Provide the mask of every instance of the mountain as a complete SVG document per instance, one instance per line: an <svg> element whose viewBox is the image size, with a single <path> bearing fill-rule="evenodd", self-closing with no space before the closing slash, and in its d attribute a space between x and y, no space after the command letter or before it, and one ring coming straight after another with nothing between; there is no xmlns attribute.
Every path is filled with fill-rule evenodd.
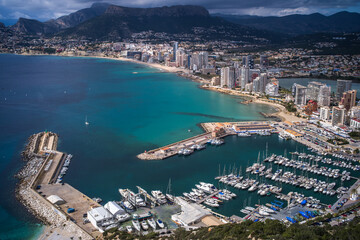
<svg viewBox="0 0 360 240"><path fill-rule="evenodd" d="M57 30L56 26L49 24L44 23L33 19L19 18L18 22L14 25L10 27L10 28L16 32L26 34L37 35L53 33L57 31Z"/></svg>
<svg viewBox="0 0 360 240"><path fill-rule="evenodd" d="M5 24L1 22L0 23L0 29L5 29Z"/></svg>
<svg viewBox="0 0 360 240"><path fill-rule="evenodd" d="M50 20L45 22L41 22L36 20L30 19L20 18L17 23L10 27L15 31L20 33L33 35L44 34L52 34L64 29L68 28L73 27L83 22L100 15L103 14L110 4L106 3L95 3L89 8L83 9L65 16L55 19Z"/></svg>
<svg viewBox="0 0 360 240"><path fill-rule="evenodd" d="M90 19L100 15L103 14L110 5L111 4L105 3L94 3L90 8L82 9L74 13L68 14L70 15L63 16L55 20L51 20L46 23L52 24L51 23L56 25L60 27L62 29L76 26L77 25Z"/></svg>
<svg viewBox="0 0 360 240"><path fill-rule="evenodd" d="M248 17L244 16L221 15L221 17L231 22L256 28L276 32L293 35L308 34L325 32L330 33L356 32L360 32L360 14L343 11L329 16L325 16L319 13L316 13L308 15L301 15L297 14L280 17L256 17L252 16Z"/></svg>
<svg viewBox="0 0 360 240"><path fill-rule="evenodd" d="M89 38L103 40L126 38L130 37L134 33L146 32L151 31L157 33L176 34L180 34L179 38L188 34L192 34L192 39L196 36L200 38L217 38L222 39L226 38L231 40L262 38L271 39L280 39L279 36L274 37L272 34L266 31L260 31L252 28L231 23L221 18L210 16L209 12L204 8L200 6L182 5L168 7L144 8L132 8L112 5L107 8L104 14L96 17L84 22L73 28L67 29L58 34L64 37L75 38Z"/></svg>

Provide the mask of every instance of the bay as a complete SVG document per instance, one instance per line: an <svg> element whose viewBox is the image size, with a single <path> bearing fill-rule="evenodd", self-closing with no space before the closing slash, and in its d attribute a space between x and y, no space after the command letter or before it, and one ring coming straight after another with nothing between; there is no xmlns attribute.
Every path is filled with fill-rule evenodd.
<svg viewBox="0 0 360 240"><path fill-rule="evenodd" d="M217 183L213 178L218 175L218 168L241 168L245 173L245 167L256 161L259 151L262 155L268 142L270 153L282 154L286 151L307 151L305 147L293 141L282 141L275 135L268 137L253 136L249 138L227 137L225 144L219 147L211 147L186 157L174 157L160 161L144 161L137 159L136 155L144 151L174 142L204 132L197 126L200 122L265 120L259 112L271 113L274 109L266 105L252 104L246 105L240 104L241 98L200 89L198 83L143 65L106 59L45 56L24 56L1 54L0 59L0 185L2 192L0 199L0 239L34 239L42 230L42 226L15 198L14 192L16 180L13 176L24 164L19 157L28 137L34 133L46 130L58 133L60 137L58 149L74 155L73 159L64 180L90 197L101 197L104 201L121 199L117 188L130 188L135 191L137 186L141 186L147 190L166 190L168 179L172 179L173 192L178 195L191 190L198 181ZM270 200L274 197L260 197L254 193L231 189L239 195L236 199L228 202L215 211L228 216L233 214L238 215L245 202L249 205ZM328 204L335 199L313 194ZM286 192L294 190L283 185ZM311 192L295 189L311 195ZM86 115L89 125L84 124Z"/></svg>

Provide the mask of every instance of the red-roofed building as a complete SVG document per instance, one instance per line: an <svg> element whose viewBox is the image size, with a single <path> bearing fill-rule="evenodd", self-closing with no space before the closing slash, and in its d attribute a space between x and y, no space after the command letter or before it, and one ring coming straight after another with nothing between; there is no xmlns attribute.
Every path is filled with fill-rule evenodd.
<svg viewBox="0 0 360 240"><path fill-rule="evenodd" d="M313 100L309 100L306 106L305 107L305 112L307 115L311 115L312 113L317 111L318 105L317 107L317 102Z"/></svg>

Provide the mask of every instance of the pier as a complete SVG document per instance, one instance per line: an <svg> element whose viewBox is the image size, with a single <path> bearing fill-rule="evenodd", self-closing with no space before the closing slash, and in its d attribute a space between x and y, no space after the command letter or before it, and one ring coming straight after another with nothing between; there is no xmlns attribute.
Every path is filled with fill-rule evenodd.
<svg viewBox="0 0 360 240"><path fill-rule="evenodd" d="M275 122L267 121L253 121L249 122L227 122L221 123L219 122L201 123L201 127L204 129L205 133L183 140L155 149L136 155L140 160L161 160L177 155L180 149L186 149L196 144L206 144L209 139L218 139L223 138L227 136L237 134L237 129L243 129L241 131L249 131L253 132L260 131L271 130L273 129L270 125Z"/></svg>
<svg viewBox="0 0 360 240"><path fill-rule="evenodd" d="M205 197L196 202L197 204L201 204L202 203L208 199L209 199L216 195L221 191L219 190L218 190L214 192L209 195L208 195Z"/></svg>
<svg viewBox="0 0 360 240"><path fill-rule="evenodd" d="M163 147L159 148L137 155L138 158L144 160L160 160L176 155L180 149L187 148L195 144L205 144L210 138L211 140L211 133L207 132L178 142L173 143Z"/></svg>
<svg viewBox="0 0 360 240"><path fill-rule="evenodd" d="M54 184L62 168L67 155L56 150L58 138L56 134L49 132L41 132L30 137L28 145L23 153L23 157L27 160L27 164L16 176L22 180L17 189L17 195L22 203L36 216L51 226L52 230L61 233L74 235L82 239L94 239L102 235L99 231L93 227L92 223L84 223L84 214L92 208L100 205L87 196L71 186L67 184ZM52 203L49 197L54 195L59 197L64 203ZM74 208L75 212L68 213L67 208Z"/></svg>

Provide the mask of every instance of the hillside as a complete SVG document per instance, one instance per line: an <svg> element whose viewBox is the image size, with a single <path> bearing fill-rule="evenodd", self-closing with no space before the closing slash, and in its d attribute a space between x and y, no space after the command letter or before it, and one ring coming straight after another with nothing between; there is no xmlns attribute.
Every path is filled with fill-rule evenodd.
<svg viewBox="0 0 360 240"><path fill-rule="evenodd" d="M219 15L223 18L234 23L240 24L260 29L276 32L293 35L308 34L324 32L331 33L356 32L360 32L360 13L344 12L346 11L327 16L317 13L306 15L301 15L297 14L280 17L267 17L245 16Z"/></svg>
<svg viewBox="0 0 360 240"><path fill-rule="evenodd" d="M43 35L43 34L47 35L55 33L61 30L66 28L73 27L83 22L100 15L104 13L110 4L104 3L95 3L89 8L83 9L75 12L68 15L64 16L44 22L42 22L32 19L20 18L15 25L11 26L11 29L19 33L31 35Z"/></svg>
<svg viewBox="0 0 360 240"><path fill-rule="evenodd" d="M225 239L238 240L259 239L266 240L320 240L324 239L331 240L342 240L357 239L360 233L359 216L352 221L338 226L331 227L328 223L321 226L302 224L293 224L288 227L278 220L267 220L264 222L258 222L246 221L239 224L227 224L214 227L204 228L197 229L193 231L186 231L180 228L176 230L174 234L169 237L164 238L154 233L139 237L123 232L119 231L115 228L104 232L104 239L108 240L117 239L143 239L141 240L150 239L188 240L196 239L197 240L221 240Z"/></svg>
<svg viewBox="0 0 360 240"><path fill-rule="evenodd" d="M177 34L192 34L203 39L220 39L239 40L259 38L263 38L269 40L278 40L282 38L276 34L273 34L267 31L260 31L252 28L231 23L221 18L211 16L205 8L198 6L183 5L167 7L147 8L130 8L112 5L101 15L83 23L73 28L62 31L59 35L71 38L86 38L102 40L125 38L129 38L134 33L152 31L156 33Z"/></svg>

